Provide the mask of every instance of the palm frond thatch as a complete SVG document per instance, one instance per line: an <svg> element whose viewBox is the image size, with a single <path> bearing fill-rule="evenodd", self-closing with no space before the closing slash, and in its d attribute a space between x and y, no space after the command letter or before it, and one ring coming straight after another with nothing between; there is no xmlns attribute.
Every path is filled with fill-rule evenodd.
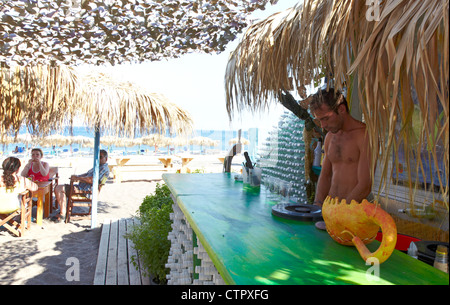
<svg viewBox="0 0 450 305"><path fill-rule="evenodd" d="M192 137L189 141L190 146L191 145L206 146L214 146L214 147L219 145L219 141L214 140L208 137L198 136L193 138Z"/></svg>
<svg viewBox="0 0 450 305"><path fill-rule="evenodd" d="M136 132L144 135L152 132L165 133L168 129L169 133L186 134L192 133L192 119L188 113L159 94L151 93L128 82L119 82L101 73L81 74L69 67L51 67L47 66L23 67L18 66L13 69L1 68L0 73L0 114L2 118L0 129L2 135L11 134L17 135L21 126L26 126L31 134L44 136L52 132L63 130L66 125L71 125L75 117L84 118L87 126L94 129L99 126L107 133L111 133L124 137L134 138ZM69 142L79 141L72 137ZM130 142L123 145L131 145ZM50 137L48 140L55 140Z"/></svg>
<svg viewBox="0 0 450 305"><path fill-rule="evenodd" d="M348 86L349 101L356 96L361 106L373 149L371 159L374 166L377 160L382 173L381 186L391 177L392 171L388 170L392 155L396 156L399 150L404 149L406 157L426 154L426 160L406 164L408 173L425 173L424 167L437 166L440 157L435 147L443 147L444 176L448 178L449 134L449 58L448 54L449 38L449 0L398 1L388 0L379 2L379 21L367 17L368 6L365 1L349 0L322 1L318 0L305 0L303 5L298 5L282 13L276 14L261 22L255 24L248 29L239 45L230 57L225 76L227 107L230 117L233 112L248 108L258 111L268 106L269 98L276 97L280 89L287 89L292 83L299 89L324 75L331 75L335 80L336 90ZM448 184L440 179L430 184L438 184L448 210ZM413 133L412 126L415 110L419 115L421 127ZM410 198L412 203L417 183L410 174Z"/></svg>
<svg viewBox="0 0 450 305"><path fill-rule="evenodd" d="M229 142L230 145L235 144L239 142L243 144L244 145L249 145L250 143L251 142L247 139L243 138L232 138Z"/></svg>
<svg viewBox="0 0 450 305"><path fill-rule="evenodd" d="M77 78L73 69L64 66L54 67L38 65L33 67L28 67L0 68L0 115L2 122L0 129L1 133L8 133L17 134L20 126L25 125L31 133L44 135L56 130L67 124L68 118L72 117L76 107L72 107L73 103L74 94L77 82Z"/></svg>
<svg viewBox="0 0 450 305"><path fill-rule="evenodd" d="M80 107L79 112L84 114L88 119L85 123L94 129L98 123L106 132L133 137L139 132L144 135L153 132L157 132L162 133L168 130L172 133L182 134L192 132L192 119L188 113L176 105L170 102L162 94L151 93L128 82L119 82L109 77L103 73L91 73L83 76L80 81L81 83L78 93Z"/></svg>

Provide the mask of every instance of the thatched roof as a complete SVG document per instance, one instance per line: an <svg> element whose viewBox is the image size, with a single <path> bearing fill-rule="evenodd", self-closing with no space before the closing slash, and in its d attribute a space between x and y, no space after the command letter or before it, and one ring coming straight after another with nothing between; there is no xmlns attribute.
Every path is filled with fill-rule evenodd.
<svg viewBox="0 0 450 305"><path fill-rule="evenodd" d="M85 124L93 128L98 124L106 132L123 136L134 137L138 132L143 135L156 132L163 133L168 129L171 133L182 134L192 132L192 119L188 113L173 103L169 102L167 98L160 94L150 92L138 86L128 82L119 82L102 73L96 72L84 75L80 77L81 90L77 91L79 100L78 102L80 106L79 112L85 115Z"/></svg>
<svg viewBox="0 0 450 305"><path fill-rule="evenodd" d="M2 120L0 127L1 134L10 133L16 133L22 124L27 126L30 132L38 134L47 134L52 131L57 130L68 123L68 119L73 116L76 109L74 102L75 91L77 82L77 76L73 69L65 66L53 67L39 65L32 67L23 67L17 66L13 68L0 68L0 116Z"/></svg>
<svg viewBox="0 0 450 305"><path fill-rule="evenodd" d="M137 132L144 134L155 132L164 133L167 129L172 133L190 133L192 129L192 119L188 113L159 94L149 92L137 86L127 82L119 82L101 73L81 74L68 67L62 66L57 67L41 66L31 67L17 67L13 69L2 68L0 72L0 113L2 120L0 127L1 134L17 134L22 125L26 126L32 134L45 135L62 129L73 122L74 118L82 118L87 126L94 129L98 126L106 133L129 137L133 138Z"/></svg>
<svg viewBox="0 0 450 305"><path fill-rule="evenodd" d="M189 139L189 144L193 145L206 146L217 146L219 145L219 141L211 139L211 138L208 137L199 136Z"/></svg>
<svg viewBox="0 0 450 305"><path fill-rule="evenodd" d="M350 102L353 96L357 95L368 129L372 147L378 147L379 140L381 159L378 149L373 149L372 162L377 161L383 172L382 182L388 180L391 173L387 170L392 157L403 144L407 154L419 154L423 148L427 153L428 164L438 164L436 147L444 147L444 175L448 178L449 134L449 35L449 0L433 0L411 1L388 0L379 2L379 16L374 7L367 6L366 1L346 0L325 1L305 0L303 5L272 16L250 27L229 60L226 76L227 107L229 114L247 108L258 110L267 107L271 97L279 98L280 89L287 89L292 85L298 90L325 75L333 75L336 89L347 87ZM414 109L418 109L421 122L419 129L415 134L411 133ZM408 172L419 173L426 165L419 159L417 164L408 164ZM433 181L439 186L448 208L448 185L441 181ZM415 186L412 180L411 189Z"/></svg>

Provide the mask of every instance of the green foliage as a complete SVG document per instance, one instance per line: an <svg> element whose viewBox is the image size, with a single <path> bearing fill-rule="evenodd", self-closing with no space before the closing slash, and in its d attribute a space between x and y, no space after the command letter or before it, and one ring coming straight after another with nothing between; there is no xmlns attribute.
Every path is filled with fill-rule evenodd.
<svg viewBox="0 0 450 305"><path fill-rule="evenodd" d="M205 173L205 169L203 168L201 169L196 169L191 172L192 173Z"/></svg>
<svg viewBox="0 0 450 305"><path fill-rule="evenodd" d="M138 211L138 219L141 225L134 225L132 232L126 237L132 240L143 264L147 267L147 272L153 275L156 282L162 283L166 283L166 276L170 270L164 267L168 259L171 243L167 238L170 231L172 222L169 214L173 212L172 205L172 201L169 188L165 185L161 185L158 183L154 194L145 197ZM133 262L136 266L135 258L133 258Z"/></svg>

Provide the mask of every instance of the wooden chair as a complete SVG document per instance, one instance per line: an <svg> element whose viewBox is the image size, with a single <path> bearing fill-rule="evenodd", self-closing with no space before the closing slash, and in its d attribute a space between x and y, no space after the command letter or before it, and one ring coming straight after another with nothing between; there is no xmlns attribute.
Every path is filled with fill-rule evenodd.
<svg viewBox="0 0 450 305"><path fill-rule="evenodd" d="M25 232L29 230L31 226L32 201L32 200L30 191L27 190L19 194L22 195L20 208L8 214L0 214L0 226L2 226L9 230L10 232L19 237L24 236ZM20 222L14 219L20 215Z"/></svg>
<svg viewBox="0 0 450 305"><path fill-rule="evenodd" d="M54 202L57 208L58 205L56 200L56 196L55 195L55 200L52 199L54 192L59 180L58 167L50 167L49 172L49 181L53 181L52 186L51 193L50 212L51 213L53 212L53 208L54 208L53 202Z"/></svg>
<svg viewBox="0 0 450 305"><path fill-rule="evenodd" d="M65 221L66 223L70 222L71 216L90 217L91 213L92 203L92 199L87 195L92 195L92 191L85 191L75 190L74 186L74 182L71 178L70 189L68 197L68 201L66 211L66 217ZM89 212L78 212L74 213L73 210L74 207L89 207ZM101 188L105 185L108 178L107 176L104 176L100 182L98 187L100 192Z"/></svg>

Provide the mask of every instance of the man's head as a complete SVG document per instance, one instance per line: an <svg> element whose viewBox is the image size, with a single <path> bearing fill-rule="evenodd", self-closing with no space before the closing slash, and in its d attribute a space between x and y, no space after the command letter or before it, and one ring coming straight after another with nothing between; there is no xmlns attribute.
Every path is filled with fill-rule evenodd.
<svg viewBox="0 0 450 305"><path fill-rule="evenodd" d="M348 107L347 102L344 96L338 91L335 95L334 89L330 88L329 90L322 90L315 94L312 99L310 104L310 108L311 112L314 116L320 123L322 128L333 133L337 132L342 128L344 121L347 117L348 113Z"/></svg>
<svg viewBox="0 0 450 305"><path fill-rule="evenodd" d="M101 151L100 149L100 164L104 164L106 163L108 158L108 154L107 151L102 149Z"/></svg>

